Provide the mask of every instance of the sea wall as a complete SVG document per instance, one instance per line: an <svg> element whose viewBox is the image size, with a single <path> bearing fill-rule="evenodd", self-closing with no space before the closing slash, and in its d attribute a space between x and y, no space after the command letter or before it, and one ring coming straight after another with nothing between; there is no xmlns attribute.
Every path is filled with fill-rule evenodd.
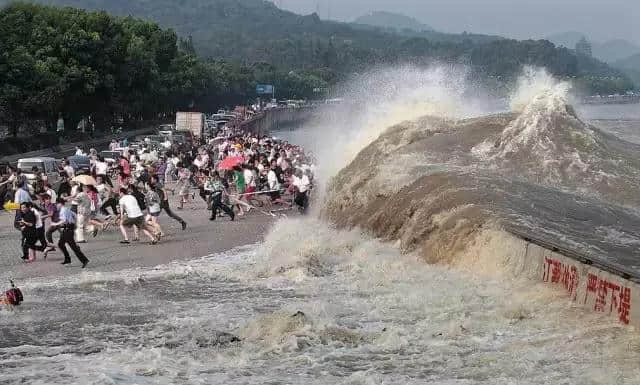
<svg viewBox="0 0 640 385"><path fill-rule="evenodd" d="M534 243L517 235L511 235L515 237L518 250L513 251L523 256L517 260L522 261L521 272L525 272L530 278L548 285L565 293L572 303L587 310L603 314L611 317L626 325L640 327L640 285L632 280L613 273L604 268L593 265L591 261L582 262Z"/></svg>
<svg viewBox="0 0 640 385"><path fill-rule="evenodd" d="M301 123L311 118L316 107L297 107L295 108L279 108L269 109L262 112L250 119L242 122L240 125L244 132L250 132L259 135L266 135L271 131L285 128L289 126Z"/></svg>

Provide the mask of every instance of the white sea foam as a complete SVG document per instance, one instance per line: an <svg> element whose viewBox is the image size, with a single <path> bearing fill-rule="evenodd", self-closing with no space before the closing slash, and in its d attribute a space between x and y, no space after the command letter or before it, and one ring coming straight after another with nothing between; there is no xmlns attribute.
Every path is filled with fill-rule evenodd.
<svg viewBox="0 0 640 385"><path fill-rule="evenodd" d="M634 384L639 376L640 336L612 320L569 306L569 300L561 293L514 273L495 251L510 246L495 232L478 243L485 255L469 254L452 267L427 265L412 254L401 255L396 248L363 235L358 231L337 231L316 218L280 221L264 244L235 252L208 256L198 260L123 272L127 286L115 276L85 276L83 280L69 280L52 287L33 284L26 306L8 317L0 317L0 329L10 331L26 323L48 325L46 330L16 331L23 339L30 333L39 340L14 346L5 339L0 346L0 382L10 384L28 377L30 383L51 384L74 383L90 384L119 383L159 384L182 383L222 384L237 383L260 384L277 381L296 384L395 383L400 379L406 384L442 383L543 384L553 383ZM218 332L229 332L243 339L239 342L218 345ZM69 300L70 308L52 316L50 308ZM82 323L82 342L74 340L76 323ZM300 310L304 315L293 317Z"/></svg>
<svg viewBox="0 0 640 385"><path fill-rule="evenodd" d="M474 97L474 85L469 79L468 70L465 66L435 65L422 68L408 65L392 68L377 69L358 76L343 85L341 91L346 103L341 107L327 112L320 121L313 122L305 133L314 138L305 140L322 161L317 172L318 179L322 187L341 169L354 159L357 154L390 126L427 115L455 119L473 116L478 116L495 109L495 103L490 103L486 98Z"/></svg>

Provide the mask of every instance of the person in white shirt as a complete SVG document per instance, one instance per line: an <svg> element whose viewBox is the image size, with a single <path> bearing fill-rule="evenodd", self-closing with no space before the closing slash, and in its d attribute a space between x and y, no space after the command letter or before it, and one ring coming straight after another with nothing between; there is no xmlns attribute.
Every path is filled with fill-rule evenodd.
<svg viewBox="0 0 640 385"><path fill-rule="evenodd" d="M36 230L36 235L37 239L40 243L40 245L36 250L44 252L48 246L46 239L45 233L45 229L43 215L37 208L31 207L31 209L34 214L36 218L35 228ZM46 260L46 253L44 257Z"/></svg>
<svg viewBox="0 0 640 385"><path fill-rule="evenodd" d="M83 150L79 147L76 147L75 155L78 156L83 156L84 154Z"/></svg>
<svg viewBox="0 0 640 385"><path fill-rule="evenodd" d="M104 181L112 187L113 187L113 185L109 177L108 176L108 164L107 164L102 156L99 156L95 164L95 169L96 177L102 177L103 181Z"/></svg>
<svg viewBox="0 0 640 385"><path fill-rule="evenodd" d="M288 160L288 159L284 158L279 165L283 171L284 171L288 170L291 166Z"/></svg>
<svg viewBox="0 0 640 385"><path fill-rule="evenodd" d="M32 202L31 196L28 190L28 186L26 182L24 182L16 191L14 195L14 202L20 204L30 202L28 203Z"/></svg>
<svg viewBox="0 0 640 385"><path fill-rule="evenodd" d="M84 236L85 227L89 232L93 231L93 225L89 225L91 214L91 200L88 194L88 187L84 186L82 190L77 193L74 197L74 201L76 202L77 206L77 215L75 233L75 239L76 243L86 243ZM75 187L79 190L77 186Z"/></svg>
<svg viewBox="0 0 640 385"><path fill-rule="evenodd" d="M227 141L225 141L218 146L218 150L219 156L222 155L229 146L229 142Z"/></svg>
<svg viewBox="0 0 640 385"><path fill-rule="evenodd" d="M267 171L267 179L269 190L279 190L280 188L280 184L278 180L277 175L274 170L272 170L268 165L264 165Z"/></svg>
<svg viewBox="0 0 640 385"><path fill-rule="evenodd" d="M68 161L67 162L66 160L62 162L64 172L66 173L70 180L71 179L75 176L75 171Z"/></svg>
<svg viewBox="0 0 640 385"><path fill-rule="evenodd" d="M49 195L51 202L56 202L57 200L57 195L56 193L47 182L45 185L45 194Z"/></svg>
<svg viewBox="0 0 640 385"><path fill-rule="evenodd" d="M248 166L244 166L243 169L243 173L245 181L246 190L244 191L247 193L252 193L256 191L256 177L253 170Z"/></svg>
<svg viewBox="0 0 640 385"><path fill-rule="evenodd" d="M75 213L77 213L78 200L77 202L76 197L80 192L80 187L78 183L72 180L70 181L71 187L70 195L66 198L66 200L71 202L71 210Z"/></svg>
<svg viewBox="0 0 640 385"><path fill-rule="evenodd" d="M145 169L144 162L141 160L139 160L135 165L134 176L135 174L136 179L139 179Z"/></svg>
<svg viewBox="0 0 640 385"><path fill-rule="evenodd" d="M296 170L296 171L293 177L293 185L295 188L295 192L294 203L298 206L300 213L305 213L308 207L308 192L311 186L310 181L307 175L303 174L302 170Z"/></svg>
<svg viewBox="0 0 640 385"><path fill-rule="evenodd" d="M267 179L268 187L270 191L269 194L273 203L282 204L287 204L281 197L280 193L281 185L278 179L276 172L267 164L264 165L265 169L267 172Z"/></svg>
<svg viewBox="0 0 640 385"><path fill-rule="evenodd" d="M11 174L10 175L5 181L0 183L0 187L8 184L10 189L16 179L16 175L15 170L11 170Z"/></svg>
<svg viewBox="0 0 640 385"><path fill-rule="evenodd" d="M203 167L204 163L201 155L197 155L196 159L194 159L193 164L195 166L199 169L200 169Z"/></svg>
<svg viewBox="0 0 640 385"><path fill-rule="evenodd" d="M126 188L120 188L120 194L119 205L122 218L120 226L121 232L124 238L120 243L123 244L129 244L130 242L128 238L127 228L135 226L143 231L146 236L150 239L150 243L154 245L158 243L158 239L150 232L151 228L146 223L145 218L135 197L129 193Z"/></svg>
<svg viewBox="0 0 640 385"><path fill-rule="evenodd" d="M166 162L166 165L164 178L164 182L167 183L175 181L175 173L176 167L172 160L173 159L168 158Z"/></svg>

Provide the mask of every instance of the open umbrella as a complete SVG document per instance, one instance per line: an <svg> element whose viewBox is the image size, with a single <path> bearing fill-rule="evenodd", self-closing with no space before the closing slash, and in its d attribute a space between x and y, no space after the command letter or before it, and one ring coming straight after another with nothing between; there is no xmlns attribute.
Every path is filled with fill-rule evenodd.
<svg viewBox="0 0 640 385"><path fill-rule="evenodd" d="M92 176L88 175L79 175L75 177L72 180L78 183L85 185L91 185L95 186L97 183L95 179Z"/></svg>
<svg viewBox="0 0 640 385"><path fill-rule="evenodd" d="M244 162L244 158L240 156L235 156L233 157L232 156L225 158L223 161L218 164L218 169L223 170L228 170L232 169L236 166L243 163Z"/></svg>

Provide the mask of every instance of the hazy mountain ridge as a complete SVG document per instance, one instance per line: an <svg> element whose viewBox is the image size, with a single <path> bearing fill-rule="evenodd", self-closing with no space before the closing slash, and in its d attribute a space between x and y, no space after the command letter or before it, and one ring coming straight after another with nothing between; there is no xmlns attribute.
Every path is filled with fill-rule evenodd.
<svg viewBox="0 0 640 385"><path fill-rule="evenodd" d="M640 84L640 53L628 57L617 61L611 64L613 67L621 70L635 82L635 84Z"/></svg>
<svg viewBox="0 0 640 385"><path fill-rule="evenodd" d="M640 53L636 54L628 57L617 61L613 63L614 66L618 68L640 70Z"/></svg>
<svg viewBox="0 0 640 385"><path fill-rule="evenodd" d="M400 31L407 29L418 32L425 31L434 31L433 28L423 23L415 18L398 13L395 13L383 11L375 11L366 15L360 16L353 21L354 23L394 29Z"/></svg>
<svg viewBox="0 0 640 385"><path fill-rule="evenodd" d="M572 31L551 35L546 38L558 46L563 46L570 49L574 49L577 42L584 36L592 45L593 56L598 59L608 63L612 63L624 59L640 52L640 46L623 39L615 39L604 42L593 41L588 35L580 32Z"/></svg>
<svg viewBox="0 0 640 385"><path fill-rule="evenodd" d="M78 0L31 0L36 3L100 10L116 15L140 17L173 29L203 57L246 64L267 63L287 72L292 70L310 72L331 84L354 73L365 71L376 65L394 65L402 61L420 65L438 62L469 65L480 76L498 79L504 83L516 77L524 65L545 67L557 77L584 78L588 92L606 93L612 91L627 90L633 86L616 70L594 59L578 59L570 50L557 48L545 40L528 40L520 41L479 34L448 34L430 31L389 33L377 27L321 20L316 13L304 16L280 9L270 2L262 0ZM8 4L11 0L0 0L0 6Z"/></svg>

